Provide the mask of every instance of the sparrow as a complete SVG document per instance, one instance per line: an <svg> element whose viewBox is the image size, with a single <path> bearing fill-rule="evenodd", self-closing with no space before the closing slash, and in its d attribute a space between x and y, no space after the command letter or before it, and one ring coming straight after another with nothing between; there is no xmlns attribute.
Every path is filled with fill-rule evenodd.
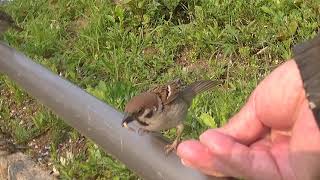
<svg viewBox="0 0 320 180"><path fill-rule="evenodd" d="M15 22L12 17L5 12L0 10L0 34L2 34L8 30L10 28L12 28L18 31L22 31L23 29L21 27L17 26Z"/></svg>
<svg viewBox="0 0 320 180"><path fill-rule="evenodd" d="M180 78L169 83L152 88L147 91L135 96L128 101L125 107L125 115L122 121L122 127L129 128L128 124L133 121L137 121L141 126L138 130L138 132L159 132L163 130L167 130L172 128L176 128L176 137L172 143L165 146L165 153L167 154L176 149L180 142L182 133L184 129L184 119L186 118L188 110L191 104L193 99L199 94L212 89L218 84L214 81L206 80L197 81L184 87Z"/></svg>

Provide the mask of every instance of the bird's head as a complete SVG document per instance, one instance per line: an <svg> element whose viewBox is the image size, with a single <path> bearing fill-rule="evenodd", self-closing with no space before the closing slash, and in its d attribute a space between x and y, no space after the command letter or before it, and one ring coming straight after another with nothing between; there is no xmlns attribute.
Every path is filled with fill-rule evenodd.
<svg viewBox="0 0 320 180"><path fill-rule="evenodd" d="M150 116L150 112L153 112L149 110L151 110L158 106L158 100L157 95L153 94L155 93L146 92L136 96L129 100L125 107L125 115L122 121L122 126L126 126L129 123L135 120L139 120L140 117L144 115ZM149 113L147 114L145 114L145 113L147 109Z"/></svg>

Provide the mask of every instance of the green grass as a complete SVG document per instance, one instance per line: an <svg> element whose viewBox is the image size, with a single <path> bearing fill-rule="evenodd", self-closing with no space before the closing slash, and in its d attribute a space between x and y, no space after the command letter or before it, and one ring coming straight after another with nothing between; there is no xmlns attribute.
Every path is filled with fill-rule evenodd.
<svg viewBox="0 0 320 180"><path fill-rule="evenodd" d="M320 21L319 4L315 1L266 0L248 1L214 0L210 1L198 0L185 1L181 0L125 0L121 1L85 0L70 1L64 0L42 0L28 1L16 0L1 8L13 15L18 24L24 28L23 32L10 31L4 35L4 40L36 61L71 81L121 111L126 101L135 94L154 84L164 83L178 77L188 82L201 79L218 79L224 81L223 86L218 88L214 92L199 96L193 103L186 123L187 127L183 139L195 138L206 129L223 125L244 103L250 93L261 79L279 64L292 56L291 48L295 44L311 38L316 34ZM49 133L52 151L50 160L59 171L62 179L137 179L138 177L123 165L105 153L90 141L86 140L83 152L66 157L68 153L58 153L53 151L69 139L76 141L81 136L46 108L35 101L5 76L0 76L0 87L9 94L0 96L0 118L1 127L12 135L17 142L25 144L44 133ZM17 111L23 115L12 115L12 110ZM166 133L169 137L175 134L173 130Z"/></svg>

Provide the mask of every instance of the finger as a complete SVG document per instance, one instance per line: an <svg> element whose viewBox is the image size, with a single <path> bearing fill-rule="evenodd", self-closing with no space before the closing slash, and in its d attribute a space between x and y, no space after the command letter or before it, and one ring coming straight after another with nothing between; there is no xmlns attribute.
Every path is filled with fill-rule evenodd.
<svg viewBox="0 0 320 180"><path fill-rule="evenodd" d="M280 139L284 138L286 139L290 137L291 137L292 133L291 131L284 131L274 130L275 129L271 130L270 137L271 141L275 142L279 140Z"/></svg>
<svg viewBox="0 0 320 180"><path fill-rule="evenodd" d="M301 97L304 93L302 82L297 66L293 60L291 60L278 67L267 77L262 81L252 94L245 105L235 116L231 118L229 122L226 126L221 128L222 132L231 136L241 143L246 144L250 144L265 135L269 130L269 128L273 128L281 130L287 130L293 127L295 117L294 119L296 109L300 106Z"/></svg>
<svg viewBox="0 0 320 180"><path fill-rule="evenodd" d="M208 175L218 176L219 177L223 177L224 175L215 170L219 170L223 169L223 164L214 159L214 157L207 147L206 147L198 141L194 140L189 140L181 143L179 145L177 149L177 154L181 159L182 164L184 164L184 165L192 168L197 169Z"/></svg>
<svg viewBox="0 0 320 180"><path fill-rule="evenodd" d="M229 175L237 177L243 177L246 179L281 179L276 163L273 159L272 154L268 151L261 149L250 148L244 145L237 142L231 137L223 134L214 130L209 130L200 136L200 142L208 148L214 156L214 160L219 160L220 163L224 165L224 167L220 169L216 169L212 166L212 170L216 172L217 171L223 174Z"/></svg>
<svg viewBox="0 0 320 180"><path fill-rule="evenodd" d="M254 98L250 98L249 100L241 110L234 116L229 120L228 124L223 127L222 127L217 130L234 138L240 143L248 145L254 142L264 136L269 132L269 128L265 126L264 125L257 117L256 115Z"/></svg>
<svg viewBox="0 0 320 180"><path fill-rule="evenodd" d="M265 125L274 129L281 130L290 130L293 126L296 118L294 117L297 115L297 111L300 107L302 102L300 98L305 98L305 93L299 70L295 61L291 60L292 61L288 61L277 68L266 78L265 78L257 88L257 92L255 96L255 109L257 118Z"/></svg>
<svg viewBox="0 0 320 180"><path fill-rule="evenodd" d="M252 149L263 150L270 151L270 152L274 158L280 173L283 179L288 179L293 180L297 178L294 176L294 172L290 164L289 159L289 144L291 137L286 133L285 133L277 131L276 132L272 132L272 135L260 140L256 142L249 147Z"/></svg>
<svg viewBox="0 0 320 180"><path fill-rule="evenodd" d="M258 150L263 150L268 151L270 150L272 146L272 141L271 143L270 137L266 137L263 139L259 140L254 143L250 145L250 148Z"/></svg>

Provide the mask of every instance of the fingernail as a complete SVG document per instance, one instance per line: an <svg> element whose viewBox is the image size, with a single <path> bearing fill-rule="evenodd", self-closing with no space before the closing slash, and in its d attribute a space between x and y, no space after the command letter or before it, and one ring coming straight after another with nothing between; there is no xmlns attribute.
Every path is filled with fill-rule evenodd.
<svg viewBox="0 0 320 180"><path fill-rule="evenodd" d="M191 163L189 161L182 159L181 158L181 162L184 166L191 167Z"/></svg>

